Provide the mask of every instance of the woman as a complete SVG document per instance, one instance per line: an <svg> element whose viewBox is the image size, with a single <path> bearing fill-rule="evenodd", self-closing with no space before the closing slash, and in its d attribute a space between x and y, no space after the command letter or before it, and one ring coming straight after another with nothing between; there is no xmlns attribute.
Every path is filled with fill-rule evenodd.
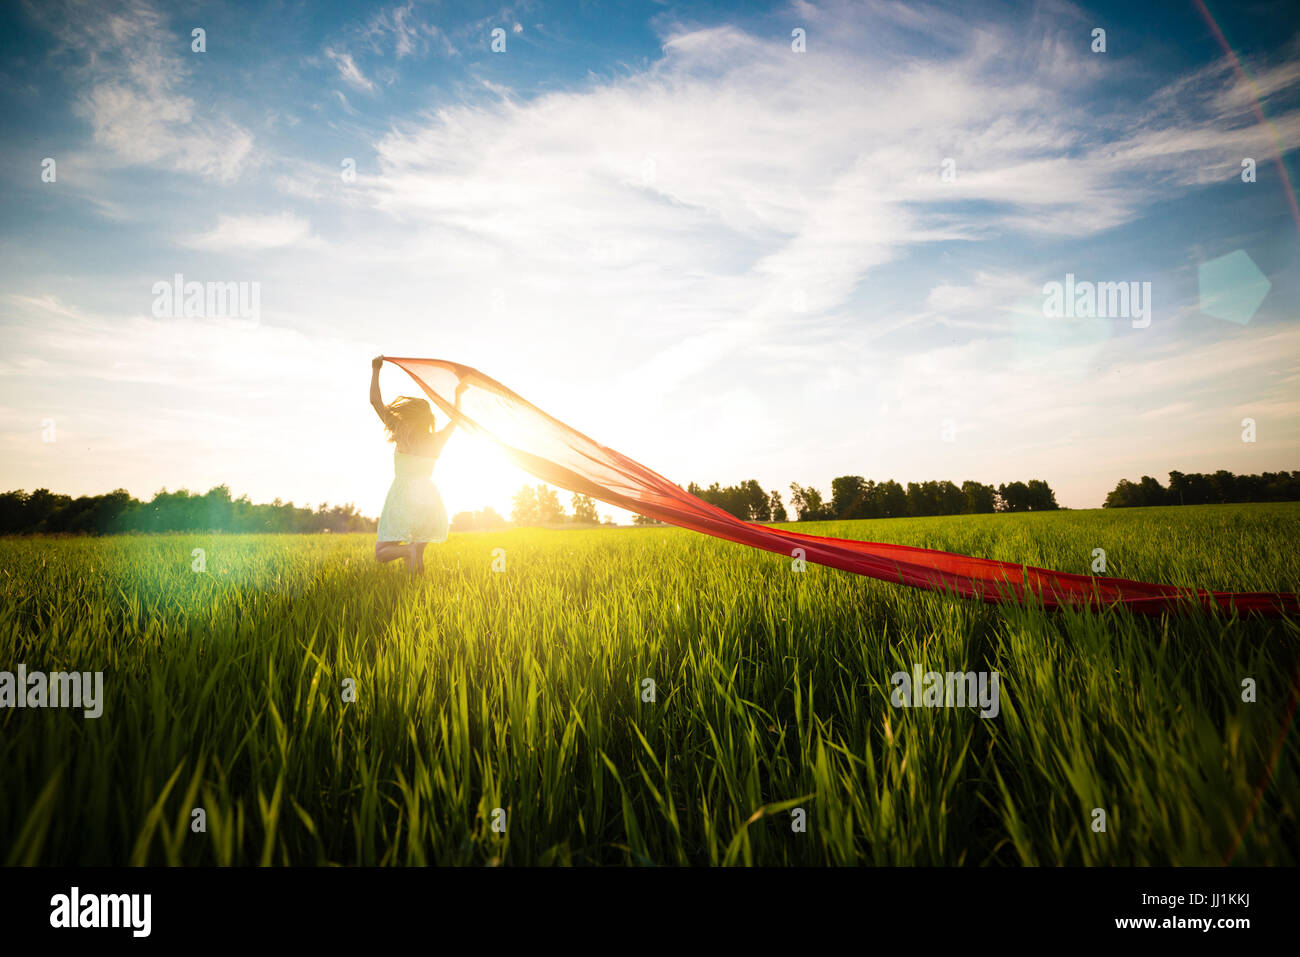
<svg viewBox="0 0 1300 957"><path fill-rule="evenodd" d="M379 520L375 556L381 563L403 558L413 574L424 571L423 553L427 543L446 541L449 531L448 515L440 495L431 478L435 463L455 427L455 421L435 432L435 419L427 400L402 396L386 406L382 401L378 377L385 357L379 356L372 360L370 401L386 428L388 440L395 443L394 465L395 477L389 491ZM464 387L464 382L456 390L455 407L459 409Z"/></svg>

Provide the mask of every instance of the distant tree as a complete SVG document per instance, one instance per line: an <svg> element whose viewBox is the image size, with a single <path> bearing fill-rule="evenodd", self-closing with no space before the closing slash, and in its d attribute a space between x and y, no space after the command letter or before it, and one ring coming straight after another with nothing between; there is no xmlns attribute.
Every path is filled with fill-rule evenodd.
<svg viewBox="0 0 1300 957"><path fill-rule="evenodd" d="M1030 493L1026 484L1022 482L1017 481L999 485L998 490L999 511L1012 512L1019 512L1029 510Z"/></svg>
<svg viewBox="0 0 1300 957"><path fill-rule="evenodd" d="M1188 490L1186 494L1186 504L1210 504L1215 502L1215 491L1209 476L1198 473L1187 475L1187 482Z"/></svg>
<svg viewBox="0 0 1300 957"><path fill-rule="evenodd" d="M1190 492L1190 486L1186 475L1178 471L1170 471L1169 476L1169 484L1168 488L1169 498L1169 504L1178 505L1189 504L1185 501Z"/></svg>
<svg viewBox="0 0 1300 957"><path fill-rule="evenodd" d="M25 511L27 522L31 531L57 531L57 528L51 527L53 519L59 509L64 507L72 501L71 497L66 495L57 495L44 488L33 491L27 500Z"/></svg>
<svg viewBox="0 0 1300 957"><path fill-rule="evenodd" d="M1150 476L1143 476L1138 484L1123 479L1107 497L1102 507L1146 507L1164 505L1171 500L1168 493L1158 481Z"/></svg>
<svg viewBox="0 0 1300 957"><path fill-rule="evenodd" d="M1220 503L1231 503L1239 500L1235 495L1236 476L1228 470L1217 470L1210 478L1210 482L1213 489L1216 501Z"/></svg>
<svg viewBox="0 0 1300 957"><path fill-rule="evenodd" d="M1018 481L998 486L997 492L998 510L1012 512L1052 510L1059 508L1053 492L1048 484L1041 480L1031 480L1027 483Z"/></svg>
<svg viewBox="0 0 1300 957"><path fill-rule="evenodd" d="M1224 469L1211 474L1170 472L1168 489L1152 477L1144 476L1137 484L1122 478L1106 498L1104 507L1134 507L1158 505L1192 505L1290 501L1300 500L1300 472L1285 472L1236 475Z"/></svg>
<svg viewBox="0 0 1300 957"><path fill-rule="evenodd" d="M1150 476L1143 476L1138 485L1138 492L1142 506L1159 506L1167 504L1168 500L1167 492L1158 480Z"/></svg>
<svg viewBox="0 0 1300 957"><path fill-rule="evenodd" d="M798 521L816 521L830 519L834 517L827 505L823 503L821 493L813 488L805 488L795 483L791 483L791 505L795 508Z"/></svg>
<svg viewBox="0 0 1300 957"><path fill-rule="evenodd" d="M706 489L693 482L689 483L686 489L687 492L745 521L765 522L770 520L771 510L769 497L755 479L742 481L739 485L722 487L717 481Z"/></svg>
<svg viewBox="0 0 1300 957"><path fill-rule="evenodd" d="M499 529L505 527L506 521L491 506L478 511L464 511L456 514L451 523L451 531L462 532Z"/></svg>
<svg viewBox="0 0 1300 957"><path fill-rule="evenodd" d="M755 479L749 479L744 481L738 488L740 506L743 512L742 517L751 522L770 522L770 506L768 496Z"/></svg>
<svg viewBox="0 0 1300 957"><path fill-rule="evenodd" d="M565 521L565 514L563 507L560 503L555 489L539 484L536 488L537 506L538 512L537 516L539 524L554 524Z"/></svg>
<svg viewBox="0 0 1300 957"><path fill-rule="evenodd" d="M739 518L748 519L748 502L742 489L738 486L720 487L719 483L715 483L707 490L708 500L722 508L729 513Z"/></svg>
<svg viewBox="0 0 1300 957"><path fill-rule="evenodd" d="M574 523L593 524L599 524L599 519L595 500L584 494L575 493L572 497L571 502L574 512L573 519Z"/></svg>
<svg viewBox="0 0 1300 957"><path fill-rule="evenodd" d="M893 480L889 480L876 486L876 496L879 502L879 518L892 518L905 517L908 513L908 500L906 491L899 483Z"/></svg>
<svg viewBox="0 0 1300 957"><path fill-rule="evenodd" d="M1107 496L1103 504L1103 508L1131 507L1138 505L1137 485L1126 479L1121 479L1115 488Z"/></svg>
<svg viewBox="0 0 1300 957"><path fill-rule="evenodd" d="M996 490L991 486L968 480L963 482L961 489L963 499L962 512L966 514L981 514L994 512L996 508L997 494Z"/></svg>
<svg viewBox="0 0 1300 957"><path fill-rule="evenodd" d="M1013 482L997 487L968 480L959 485L949 480L912 482L905 488L894 480L876 482L857 475L844 475L832 479L830 502L825 501L819 490L791 483L789 505L799 521L826 520L850 520L960 514L982 514L997 511L1034 511L1059 509L1054 492L1045 481ZM788 514L779 494L773 490L761 501L762 491L755 480L747 480L738 486L723 486L715 482L706 489L691 481L686 491L743 519L751 521L783 521Z"/></svg>
<svg viewBox="0 0 1300 957"><path fill-rule="evenodd" d="M1027 482L1029 508L1034 511L1053 510L1060 508L1055 499L1054 492L1045 481L1036 479Z"/></svg>
<svg viewBox="0 0 1300 957"><path fill-rule="evenodd" d="M1271 473L1256 475L1245 475L1235 476L1232 488L1232 500L1236 502L1255 502L1268 500L1268 486Z"/></svg>
<svg viewBox="0 0 1300 957"><path fill-rule="evenodd" d="M228 486L223 484L209 490L198 505L202 517L201 521L210 529L214 530L228 527L233 511L233 504ZM327 503L321 503L318 511L320 527L326 527L328 522Z"/></svg>
<svg viewBox="0 0 1300 957"><path fill-rule="evenodd" d="M29 496L21 489L0 494L0 534L15 534L26 530L26 504Z"/></svg>
<svg viewBox="0 0 1300 957"><path fill-rule="evenodd" d="M951 481L946 480L938 483L938 501L940 514L949 515L959 514L964 510L965 502L965 496L961 488Z"/></svg>
<svg viewBox="0 0 1300 957"><path fill-rule="evenodd" d="M929 481L922 483L908 483L906 491L908 510L908 515L916 517L940 515L938 482Z"/></svg>
<svg viewBox="0 0 1300 957"><path fill-rule="evenodd" d="M830 510L838 520L851 520L867 517L870 490L866 479L861 476L845 475L833 479L831 483L831 497Z"/></svg>
<svg viewBox="0 0 1300 957"><path fill-rule="evenodd" d="M511 516L513 523L520 526L529 526L538 524L540 514L536 486L523 485L515 494L512 501L513 506Z"/></svg>
<svg viewBox="0 0 1300 957"><path fill-rule="evenodd" d="M372 531L377 523L358 513L353 504L331 507L324 502L315 510L293 507L292 503L252 504L245 495L232 501L228 487L222 484L201 495L162 489L146 504L119 488L105 495L72 497L39 489L29 495L21 491L0 494L0 534L41 533L106 534L122 532L232 532L281 531L285 532Z"/></svg>

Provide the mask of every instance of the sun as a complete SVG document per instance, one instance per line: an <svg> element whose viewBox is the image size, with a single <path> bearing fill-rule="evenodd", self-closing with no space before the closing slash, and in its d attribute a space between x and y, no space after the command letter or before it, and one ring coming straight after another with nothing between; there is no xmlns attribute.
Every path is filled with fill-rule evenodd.
<svg viewBox="0 0 1300 957"><path fill-rule="evenodd" d="M438 460L433 478L440 491L450 518L463 511L478 511L489 505L504 518L509 519L514 494L523 484L535 484L539 481L515 466L497 444L459 429L451 438Z"/></svg>

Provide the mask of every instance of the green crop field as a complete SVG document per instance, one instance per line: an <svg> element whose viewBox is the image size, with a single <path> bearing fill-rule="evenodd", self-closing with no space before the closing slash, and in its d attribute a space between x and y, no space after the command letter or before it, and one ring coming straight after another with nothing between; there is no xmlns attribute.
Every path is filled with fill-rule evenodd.
<svg viewBox="0 0 1300 957"><path fill-rule="evenodd" d="M425 577L373 562L369 536L183 536L0 540L0 670L104 671L101 717L66 708L0 709L0 856L9 864L1078 864L1297 864L1300 761L1292 728L1300 649L1297 622L1065 613L983 605L853 576L668 527L463 534L429 550ZM1300 590L1300 504L1070 512L799 525L817 533L925 546L1085 573L1100 547L1111 575L1231 590ZM893 707L891 675L923 669L998 673L998 714L983 718L978 707Z"/></svg>

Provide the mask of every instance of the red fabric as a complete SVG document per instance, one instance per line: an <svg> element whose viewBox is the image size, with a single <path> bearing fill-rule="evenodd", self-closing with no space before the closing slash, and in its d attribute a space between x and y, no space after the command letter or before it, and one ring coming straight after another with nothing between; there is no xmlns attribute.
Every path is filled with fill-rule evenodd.
<svg viewBox="0 0 1300 957"><path fill-rule="evenodd" d="M1034 601L1046 607L1123 607L1146 615L1195 608L1274 616L1300 613L1296 595L1284 593L1228 593L1181 589L1172 586L1114 578L1070 574L929 549L818 536L746 522L698 498L644 466L600 444L545 413L493 379L472 368L444 360L413 358L386 358L412 376L433 403L462 428L495 441L523 469L546 482L664 522L791 557L801 548L805 560L883 580L991 602ZM459 412L454 406L457 387L465 386Z"/></svg>

